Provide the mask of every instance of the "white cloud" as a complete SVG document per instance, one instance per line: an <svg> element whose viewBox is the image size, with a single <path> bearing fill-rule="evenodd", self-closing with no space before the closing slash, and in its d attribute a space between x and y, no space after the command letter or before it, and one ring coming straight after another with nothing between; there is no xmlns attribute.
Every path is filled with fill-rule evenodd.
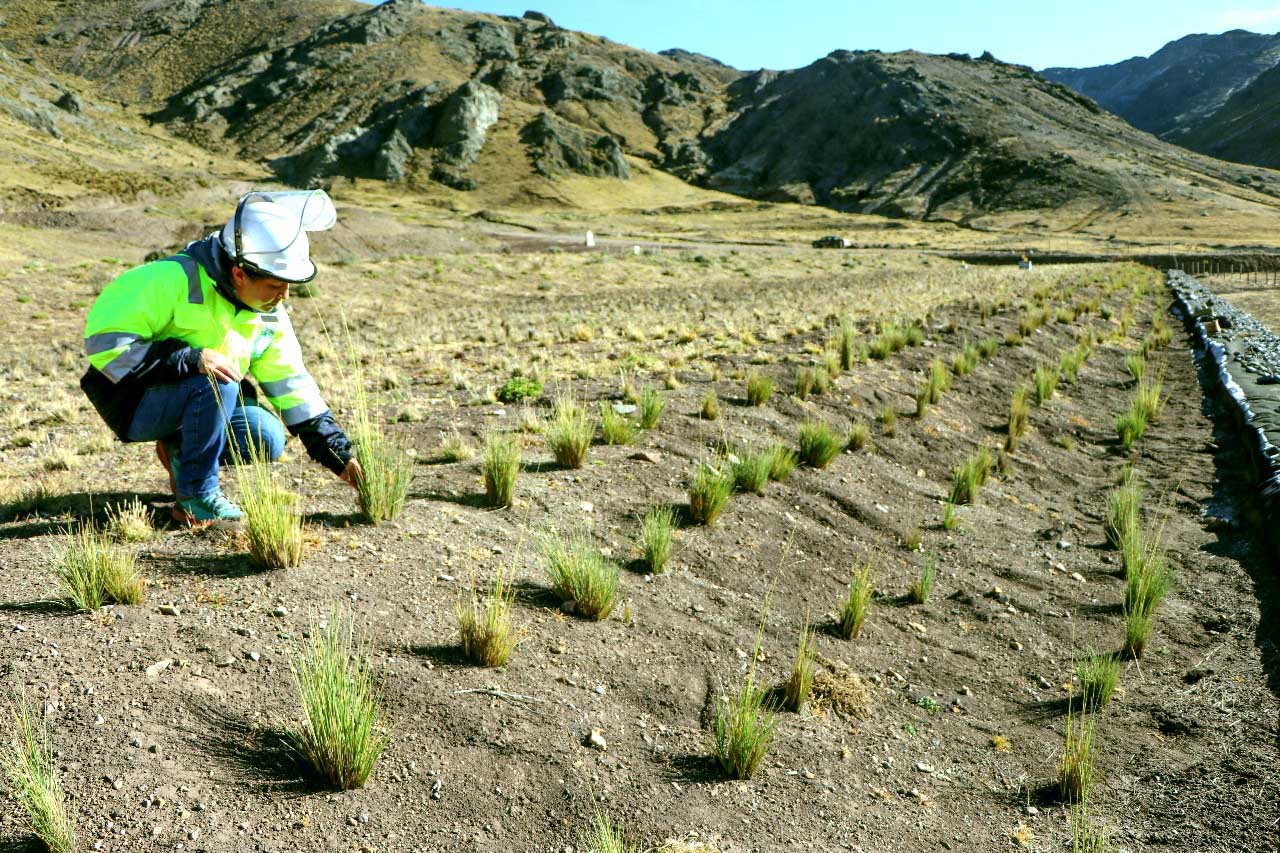
<svg viewBox="0 0 1280 853"><path fill-rule="evenodd" d="M1273 5L1268 7L1238 8L1227 10L1220 15L1220 22L1223 27L1230 29L1239 28L1257 30L1262 30L1270 28L1280 28L1280 5Z"/></svg>

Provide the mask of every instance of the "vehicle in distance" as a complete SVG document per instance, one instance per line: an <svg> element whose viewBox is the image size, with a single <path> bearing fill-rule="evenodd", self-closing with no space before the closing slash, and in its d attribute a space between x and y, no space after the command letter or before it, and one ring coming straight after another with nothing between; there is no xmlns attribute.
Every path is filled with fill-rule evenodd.
<svg viewBox="0 0 1280 853"><path fill-rule="evenodd" d="M835 235L828 235L813 241L812 246L819 249L826 248L837 248L841 249L850 248L852 244L849 240Z"/></svg>

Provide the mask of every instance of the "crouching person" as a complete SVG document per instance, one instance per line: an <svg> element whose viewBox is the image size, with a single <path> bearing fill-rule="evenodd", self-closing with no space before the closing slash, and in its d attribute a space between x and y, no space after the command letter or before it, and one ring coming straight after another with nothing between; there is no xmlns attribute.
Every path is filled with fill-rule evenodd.
<svg viewBox="0 0 1280 853"><path fill-rule="evenodd" d="M308 231L329 229L337 219L331 201L322 191L246 194L223 229L186 246L180 254L129 270L108 284L89 309L84 336L89 367L81 380L82 389L116 436L125 442L155 442L158 457L167 470L175 500L174 519L192 526L239 519L242 511L221 493L219 466L242 459L276 459L284 449L286 427L301 440L310 456L353 487L362 475L348 439L334 419L308 371L284 305L290 285L313 280L317 268L309 258ZM266 411L246 377L253 377L274 412Z"/></svg>

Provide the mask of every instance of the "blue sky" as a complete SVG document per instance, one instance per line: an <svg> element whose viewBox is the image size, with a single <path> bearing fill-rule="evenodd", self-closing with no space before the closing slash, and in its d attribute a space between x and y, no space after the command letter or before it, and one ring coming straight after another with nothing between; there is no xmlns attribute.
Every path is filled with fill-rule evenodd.
<svg viewBox="0 0 1280 853"><path fill-rule="evenodd" d="M465 0L441 5L468 10L520 16L527 8L545 12L563 27L589 32L650 51L678 47L704 53L741 69L801 67L837 48L895 50L912 48L937 53L990 51L1002 60L1035 66L1087 66L1109 63L1154 52L1165 43L1191 33L1216 33L1235 28L1280 32L1280 0L1079 0L1075 2L1023 0L779 0L703 0L642 0L638 2L596 2L592 0Z"/></svg>

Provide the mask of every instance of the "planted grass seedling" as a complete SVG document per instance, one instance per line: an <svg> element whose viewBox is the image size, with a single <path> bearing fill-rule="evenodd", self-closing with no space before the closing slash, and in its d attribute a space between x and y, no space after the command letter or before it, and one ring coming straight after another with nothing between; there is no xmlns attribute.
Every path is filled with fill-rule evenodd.
<svg viewBox="0 0 1280 853"><path fill-rule="evenodd" d="M520 467L520 445L518 439L507 433L492 432L486 436L482 462L482 475L487 505L494 508L503 508L512 505Z"/></svg>
<svg viewBox="0 0 1280 853"><path fill-rule="evenodd" d="M769 479L779 482L785 481L799 464L799 458L792 449L781 443L776 443L769 450L771 461Z"/></svg>
<svg viewBox="0 0 1280 853"><path fill-rule="evenodd" d="M951 531L957 527L959 522L956 504L949 500L944 503L944 507L941 519L941 526L944 531Z"/></svg>
<svg viewBox="0 0 1280 853"><path fill-rule="evenodd" d="M308 639L302 641L291 656L290 666L302 709L302 720L288 735L295 750L319 775L337 788L347 790L362 787L390 740L380 706L381 685L374 676L366 641L356 636L353 617L343 609L330 610L324 625L312 625Z"/></svg>
<svg viewBox="0 0 1280 853"><path fill-rule="evenodd" d="M602 442L607 445L626 445L634 442L638 433L637 423L629 417L617 412L610 401L600 401L600 419Z"/></svg>
<svg viewBox="0 0 1280 853"><path fill-rule="evenodd" d="M775 461L773 448L758 450L754 448L745 448L737 452L737 461L732 464L735 487L738 491L761 494L765 485L769 482Z"/></svg>
<svg viewBox="0 0 1280 853"><path fill-rule="evenodd" d="M11 734L8 747L3 754L3 765L8 780L9 792L23 810L26 822L32 832L51 853L74 853L77 846L74 817L59 779L57 766L46 726L24 693L22 698L10 711Z"/></svg>
<svg viewBox="0 0 1280 853"><path fill-rule="evenodd" d="M437 458L444 462L455 462L466 461L474 456L475 450L458 431L454 429L443 441Z"/></svg>
<svg viewBox="0 0 1280 853"><path fill-rule="evenodd" d="M847 640L853 640L861 633L875 591L870 564L865 564L860 570L852 574L848 590L839 610L839 622L838 626L841 637Z"/></svg>
<svg viewBox="0 0 1280 853"><path fill-rule="evenodd" d="M990 450L984 447L969 456L953 473L953 481L949 499L951 503L959 505L975 503L981 489L989 478L992 462Z"/></svg>
<svg viewBox="0 0 1280 853"><path fill-rule="evenodd" d="M1076 803L1086 800L1093 784L1095 765L1095 755L1093 751L1094 721L1075 714L1068 710L1063 752L1059 762L1058 775L1058 789L1063 802Z"/></svg>
<svg viewBox="0 0 1280 853"><path fill-rule="evenodd" d="M702 420L709 420L713 421L718 419L720 415L720 409L717 396L714 391L707 391L702 400L699 416Z"/></svg>
<svg viewBox="0 0 1280 853"><path fill-rule="evenodd" d="M153 538L156 532L152 525L149 511L140 499L136 498L108 507L106 511L107 520L106 531L111 538L123 542L136 542L147 541Z"/></svg>
<svg viewBox="0 0 1280 853"><path fill-rule="evenodd" d="M636 849L627 843L620 829L614 825L605 812L597 806L594 813L591 828L582 838L580 842L587 853L636 853Z"/></svg>
<svg viewBox="0 0 1280 853"><path fill-rule="evenodd" d="M851 370L855 365L865 360L865 355L861 353L857 345L856 332L852 322L849 318L844 318L841 323L839 346L839 364L841 369L845 371Z"/></svg>
<svg viewBox="0 0 1280 853"><path fill-rule="evenodd" d="M294 568L301 564L303 545L302 501L300 496L284 487L274 474L271 460L256 441L249 441L247 458L243 458L233 442L232 447L240 502L244 513L244 529L247 541L250 561L256 565L270 569ZM404 498L399 499L402 508Z"/></svg>
<svg viewBox="0 0 1280 853"><path fill-rule="evenodd" d="M1037 406L1042 406L1051 400L1056 391L1059 380L1059 373L1057 367L1050 365L1039 365L1033 373L1033 381L1034 401Z"/></svg>
<svg viewBox="0 0 1280 853"><path fill-rule="evenodd" d="M57 575L68 606L77 610L89 611L96 610L105 604L140 604L145 598L145 584L138 574L134 554L112 541L89 524L80 524L65 533L62 545L56 555Z"/></svg>
<svg viewBox="0 0 1280 853"><path fill-rule="evenodd" d="M825 468L843 450L843 443L829 425L815 421L805 421L800 425L798 437L798 454L801 461L814 468Z"/></svg>
<svg viewBox="0 0 1280 853"><path fill-rule="evenodd" d="M666 405L666 399L657 389L647 388L640 395L637 403L639 414L639 426L645 430L651 430L657 427Z"/></svg>
<svg viewBox="0 0 1280 853"><path fill-rule="evenodd" d="M863 420L859 420L853 424L850 430L847 443L847 449L855 451L860 451L864 449L868 446L870 439L870 424Z"/></svg>
<svg viewBox="0 0 1280 853"><path fill-rule="evenodd" d="M731 778L745 780L752 777L767 754L777 727L776 715L767 703L769 691L758 685L756 668L768 605L767 594L747 673L738 691L717 703L715 726L714 753L723 771Z"/></svg>
<svg viewBox="0 0 1280 853"><path fill-rule="evenodd" d="M555 593L564 601L573 601L573 612L585 618L598 621L608 618L615 604L619 572L617 565L605 558L584 533L578 532L565 538L552 531L541 539L541 549L544 565Z"/></svg>
<svg viewBox="0 0 1280 853"><path fill-rule="evenodd" d="M586 408L571 397L564 396L557 399L549 422L543 434L547 445L557 463L563 468L576 469L583 465L595 430L595 425Z"/></svg>
<svg viewBox="0 0 1280 853"><path fill-rule="evenodd" d="M877 417L883 428L885 436L891 438L896 435L896 429L897 413L892 405L887 405L882 408Z"/></svg>
<svg viewBox="0 0 1280 853"><path fill-rule="evenodd" d="M676 518L674 509L668 505L650 509L643 518L641 529L641 544L643 555L643 562L650 572L656 574L663 572L674 549L675 525Z"/></svg>
<svg viewBox="0 0 1280 853"><path fill-rule="evenodd" d="M1089 652L1076 663L1076 673L1081 683L1081 702L1083 711L1094 712L1101 710L1110 700L1120 679L1120 662L1114 654Z"/></svg>
<svg viewBox="0 0 1280 853"><path fill-rule="evenodd" d="M510 584L509 571L500 566L486 593L482 597L473 578L467 601L460 598L455 604L455 613L459 627L460 643L464 654L474 664L485 667L498 667L506 664L519 641L513 626L512 614L514 591Z"/></svg>
<svg viewBox="0 0 1280 853"><path fill-rule="evenodd" d="M936 577L936 559L930 555L926 560L920 574L913 580L908 592L908 599L912 604L922 605L927 603L935 583Z"/></svg>
<svg viewBox="0 0 1280 853"><path fill-rule="evenodd" d="M799 638L792 671L782 690L783 708L798 713L807 701L811 690L814 677L813 642L813 633L810 627L808 611L805 618Z"/></svg>
<svg viewBox="0 0 1280 853"><path fill-rule="evenodd" d="M689 487L689 510L691 519L696 523L707 525L713 524L727 504L735 484L734 473L727 464L717 465L705 462L698 465Z"/></svg>
<svg viewBox="0 0 1280 853"><path fill-rule="evenodd" d="M774 389L774 381L761 372L753 370L748 377L746 386L747 400L751 406L763 406L772 396Z"/></svg>
<svg viewBox="0 0 1280 853"><path fill-rule="evenodd" d="M363 473L356 482L359 506L366 520L373 525L398 518L403 510L413 474L413 461L400 444L389 436L381 420L376 417L372 408L361 360L344 319L343 324L347 344L346 383L352 392L352 442L355 457Z"/></svg>

